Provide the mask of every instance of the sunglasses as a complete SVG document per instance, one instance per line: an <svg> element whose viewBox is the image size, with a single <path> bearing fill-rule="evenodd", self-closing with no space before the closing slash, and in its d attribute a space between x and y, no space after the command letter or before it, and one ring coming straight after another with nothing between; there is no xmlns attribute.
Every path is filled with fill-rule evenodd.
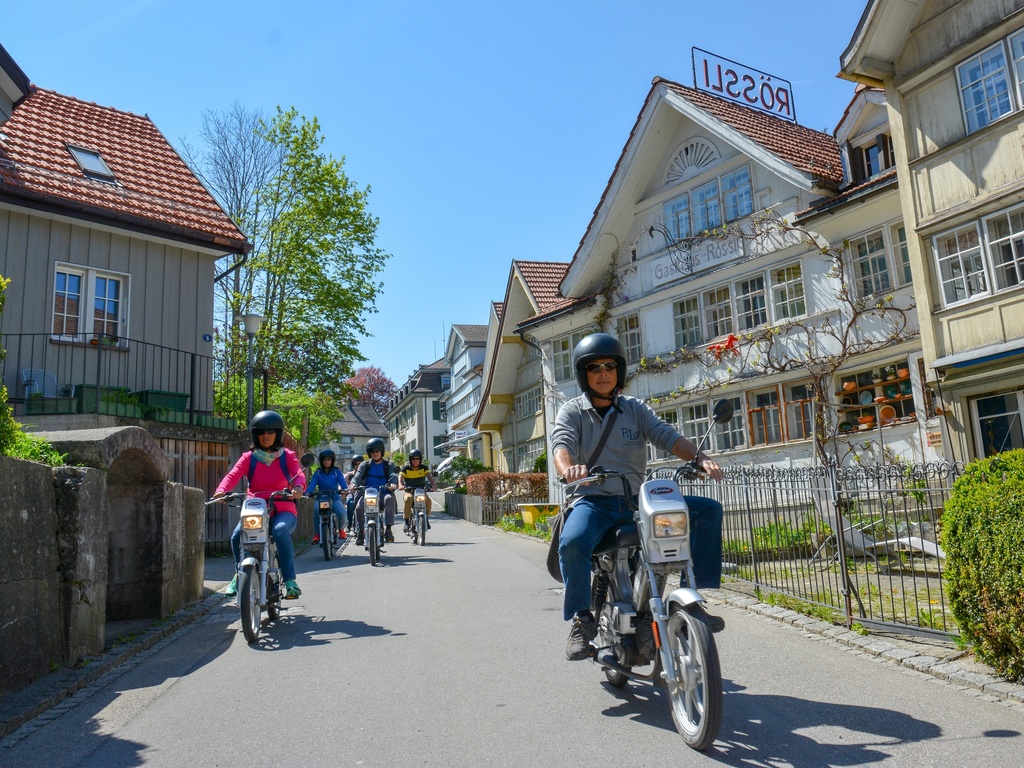
<svg viewBox="0 0 1024 768"><path fill-rule="evenodd" d="M617 369L618 365L617 361L612 360L601 363L590 363L586 365L586 371L589 373L597 373L605 371L613 371Z"/></svg>
<svg viewBox="0 0 1024 768"><path fill-rule="evenodd" d="M273 429L258 429L253 431L255 435L259 436L269 434L276 434L277 430Z"/></svg>
<svg viewBox="0 0 1024 768"><path fill-rule="evenodd" d="M412 456L411 461L421 461L420 457L413 457Z"/></svg>

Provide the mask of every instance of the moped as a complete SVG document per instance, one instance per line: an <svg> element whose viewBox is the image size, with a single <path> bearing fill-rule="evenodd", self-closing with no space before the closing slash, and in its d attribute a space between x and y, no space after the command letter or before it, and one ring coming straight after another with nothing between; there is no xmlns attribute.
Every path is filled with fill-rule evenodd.
<svg viewBox="0 0 1024 768"><path fill-rule="evenodd" d="M412 490L414 495L413 509L412 532L412 543L415 544L425 545L428 526L428 517L426 509L426 501L427 497L425 488L416 488Z"/></svg>
<svg viewBox="0 0 1024 768"><path fill-rule="evenodd" d="M330 561L336 552L340 542L336 520L333 510L333 498L330 492L319 491L316 496L319 519L319 529L320 544L326 561Z"/></svg>
<svg viewBox="0 0 1024 768"><path fill-rule="evenodd" d="M395 485L392 483L379 489L370 487L356 488L351 490L361 492L363 496L364 524L363 538L365 547L369 553L370 565L379 565L385 542L385 527L383 521L384 512L383 507L386 494L393 493Z"/></svg>
<svg viewBox="0 0 1024 768"><path fill-rule="evenodd" d="M687 745L702 752L714 743L722 721L723 698L720 662L714 638L707 622L703 596L696 590L690 544L690 519L686 502L679 489L678 480L703 475L693 460L675 470L672 479L648 479L642 484L634 512L634 523L615 526L600 540L592 555L592 609L598 625L593 660L603 668L608 683L619 688L631 680L666 687L674 724ZM582 484L621 481L624 495L633 507L630 483L624 474L592 466L588 477L566 484L567 490ZM714 407L712 423L698 446L698 454L716 424L730 420L734 407L725 399ZM680 586L669 591L669 578L680 573Z"/></svg>
<svg viewBox="0 0 1024 768"><path fill-rule="evenodd" d="M238 567L237 604L239 608L243 634L249 644L257 642L262 620L262 611L266 610L268 618L273 622L278 619L283 608L283 582L277 555L277 548L270 529L276 501L292 499L291 487L298 475L288 482L289 488L273 492L267 500L255 497L249 498L245 492L236 492L208 501L207 505L222 501L242 500L240 514L242 559ZM315 461L313 454L309 453L302 456L301 463L304 468L311 466Z"/></svg>

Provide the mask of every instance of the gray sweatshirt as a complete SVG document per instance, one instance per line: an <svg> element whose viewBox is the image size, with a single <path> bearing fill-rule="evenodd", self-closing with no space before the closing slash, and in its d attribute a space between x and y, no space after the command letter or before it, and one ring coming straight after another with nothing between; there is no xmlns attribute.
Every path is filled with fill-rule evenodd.
<svg viewBox="0 0 1024 768"><path fill-rule="evenodd" d="M620 394L615 403L621 411L618 415L606 442L594 463L606 469L628 473L633 496L637 494L643 481L647 463L646 444L651 443L661 450L670 451L680 435L674 428L659 418L649 406L640 400ZM605 422L584 394L568 401L561 406L556 417L552 435L552 458L558 448L566 448L574 463L587 462L599 440ZM621 480L610 479L603 485L586 484L573 489L572 495L623 495ZM614 411L610 408L603 419L610 419Z"/></svg>

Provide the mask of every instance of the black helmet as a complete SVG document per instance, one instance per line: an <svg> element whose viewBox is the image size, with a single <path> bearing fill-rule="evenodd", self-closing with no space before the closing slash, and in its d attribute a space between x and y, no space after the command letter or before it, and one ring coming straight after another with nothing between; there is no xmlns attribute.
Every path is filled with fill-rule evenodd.
<svg viewBox="0 0 1024 768"><path fill-rule="evenodd" d="M380 438L371 438L366 445L366 452L369 457L375 450L381 452L382 456L383 456L385 449L384 441Z"/></svg>
<svg viewBox="0 0 1024 768"><path fill-rule="evenodd" d="M356 455L351 458L351 468L353 469L357 468L360 463L362 462L363 458L361 455Z"/></svg>
<svg viewBox="0 0 1024 768"><path fill-rule="evenodd" d="M414 458L419 458L422 462L423 456L422 450L415 449L409 453L408 458L410 461Z"/></svg>
<svg viewBox="0 0 1024 768"><path fill-rule="evenodd" d="M250 425L250 432L254 447L260 447L257 432L270 429L275 431L276 434L274 443L271 450L276 450L282 447L283 443L284 425L283 417L276 412L271 410L259 411L254 417Z"/></svg>
<svg viewBox="0 0 1024 768"><path fill-rule="evenodd" d="M621 390L625 387L626 375L626 362L625 351L618 339L607 333L594 333L583 338L576 346L572 355L573 366L576 373L576 379L582 392L589 392L589 388L586 371L586 364L599 359L613 358L617 363L617 389Z"/></svg>
<svg viewBox="0 0 1024 768"><path fill-rule="evenodd" d="M319 453L319 464L322 470L324 467L324 463L326 459L330 459L332 461L332 465L336 464L336 456L334 451L330 449L325 449Z"/></svg>

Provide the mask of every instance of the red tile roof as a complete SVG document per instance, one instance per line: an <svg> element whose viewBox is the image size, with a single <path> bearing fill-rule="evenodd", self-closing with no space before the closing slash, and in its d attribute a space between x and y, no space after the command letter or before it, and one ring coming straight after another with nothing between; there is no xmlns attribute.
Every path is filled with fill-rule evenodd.
<svg viewBox="0 0 1024 768"><path fill-rule="evenodd" d="M660 78L655 78L652 90L661 84L759 144L798 170L837 184L843 180L843 169L839 146L832 136L714 96L702 91Z"/></svg>
<svg viewBox="0 0 1024 768"><path fill-rule="evenodd" d="M154 230L161 234L208 243L217 248L237 252L249 251L251 245L149 118L82 101L32 86L28 97L14 109L12 117L1 129L7 138L0 140L0 196L14 202L29 200L53 210L139 230ZM111 170L117 183L108 183L87 178L66 146L70 145L99 152Z"/></svg>

